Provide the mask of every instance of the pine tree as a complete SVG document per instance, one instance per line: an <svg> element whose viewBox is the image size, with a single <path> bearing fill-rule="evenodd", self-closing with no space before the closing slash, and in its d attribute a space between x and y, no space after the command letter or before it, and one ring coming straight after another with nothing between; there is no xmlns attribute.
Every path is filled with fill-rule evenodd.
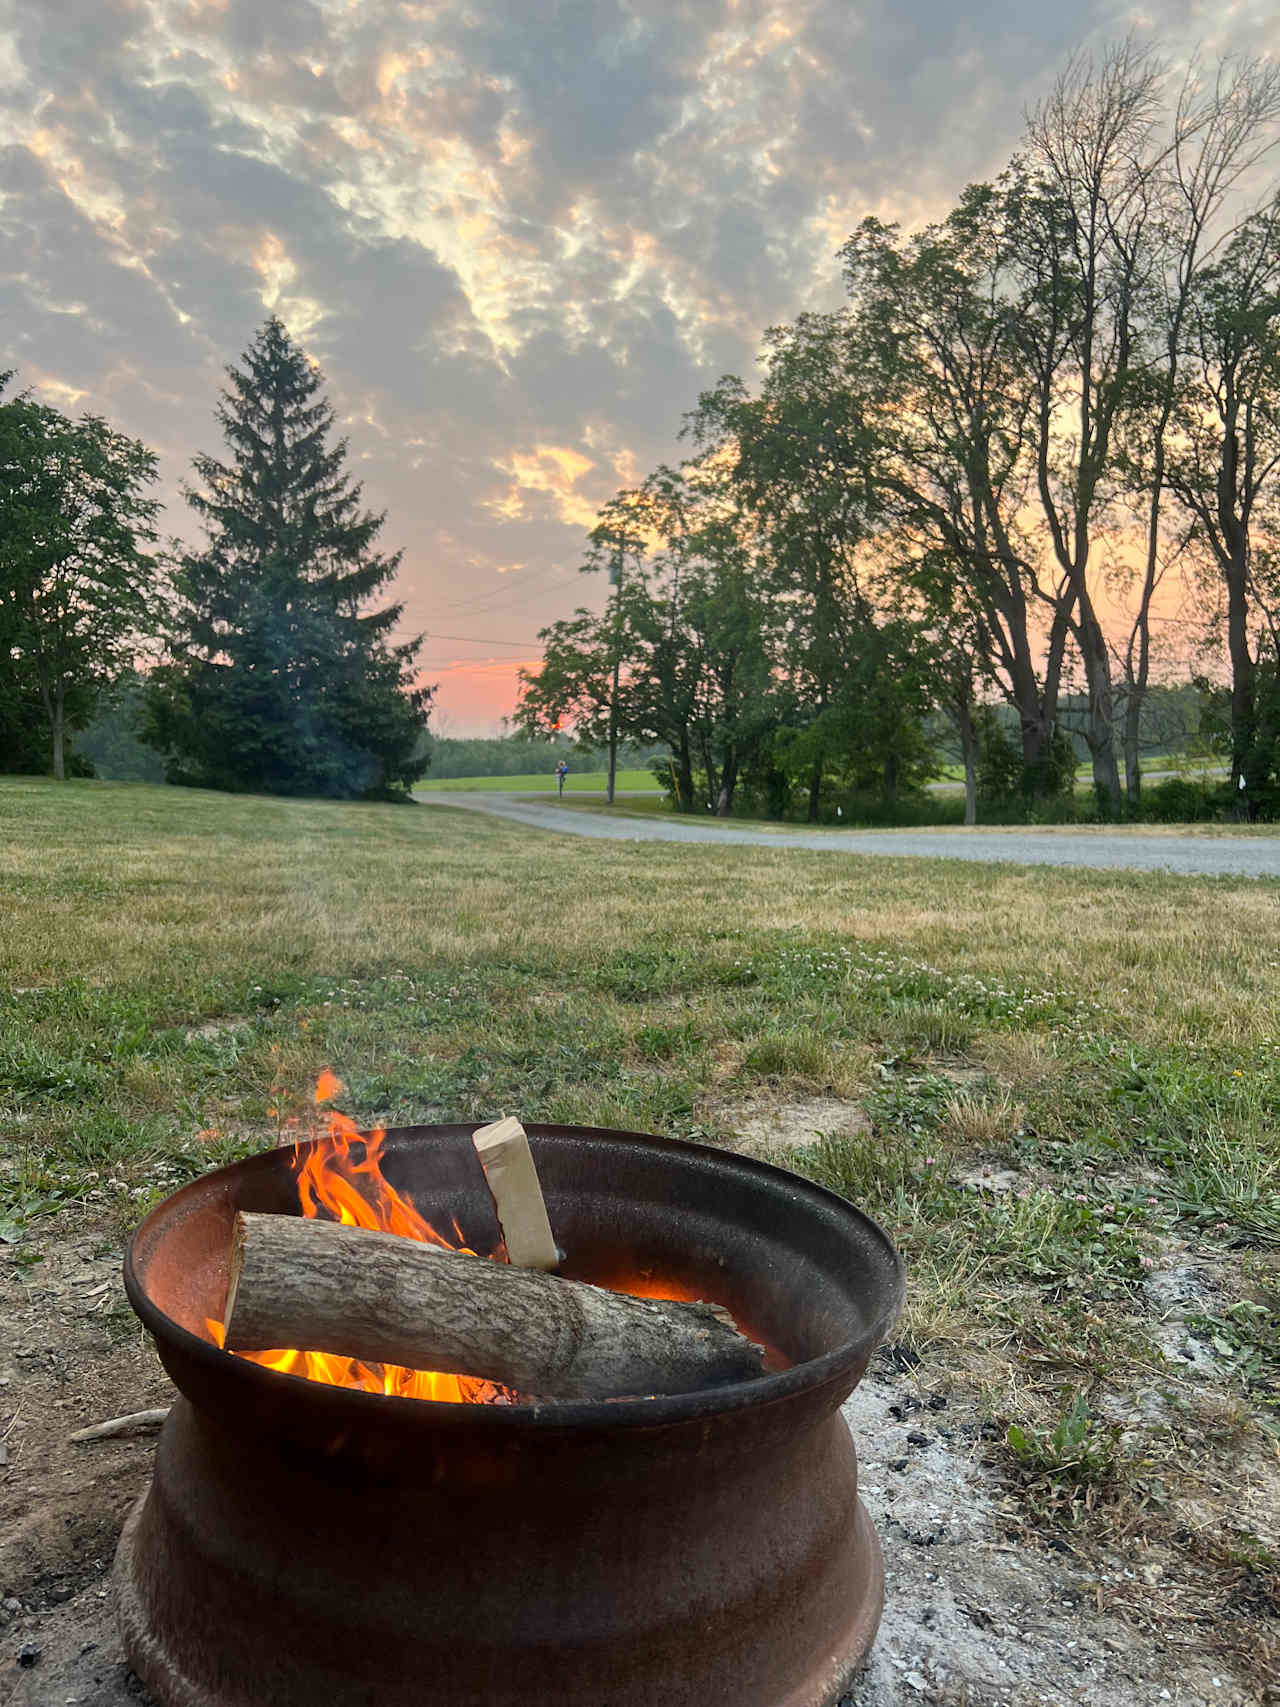
<svg viewBox="0 0 1280 1707"><path fill-rule="evenodd" d="M193 462L201 485L184 493L208 535L204 550L184 556L178 568L171 662L155 674L149 704L148 739L167 754L170 780L232 790L337 797L386 796L407 787L427 768L425 729L431 690L415 687L413 662L422 638L394 645L390 637L404 609L400 603L365 608L396 573L401 554L381 555L373 547L386 517L360 510L361 488L345 471L347 440L331 440L335 413L323 393L323 376L273 315L235 368L215 413L230 451L227 462L202 454Z"/></svg>

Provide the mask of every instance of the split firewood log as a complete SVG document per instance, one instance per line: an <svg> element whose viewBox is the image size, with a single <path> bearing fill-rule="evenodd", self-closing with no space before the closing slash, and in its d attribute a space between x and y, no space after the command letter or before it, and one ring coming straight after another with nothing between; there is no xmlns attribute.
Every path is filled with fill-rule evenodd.
<svg viewBox="0 0 1280 1707"><path fill-rule="evenodd" d="M472 1142L482 1166L502 1232L508 1261L517 1267L550 1271L557 1268L560 1262L529 1140L522 1124L514 1117L505 1117L474 1132Z"/></svg>
<svg viewBox="0 0 1280 1707"><path fill-rule="evenodd" d="M302 1349L413 1368L480 1377L540 1398L586 1399L688 1392L760 1375L764 1351L739 1332L729 1313L718 1305L637 1298L548 1273L524 1269L394 1235L300 1217L241 1212L236 1218L225 1320L227 1350Z"/></svg>

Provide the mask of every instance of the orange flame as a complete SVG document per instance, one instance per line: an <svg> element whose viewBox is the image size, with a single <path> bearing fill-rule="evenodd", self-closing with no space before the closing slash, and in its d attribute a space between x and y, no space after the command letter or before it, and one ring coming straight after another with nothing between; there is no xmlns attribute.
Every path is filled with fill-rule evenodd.
<svg viewBox="0 0 1280 1707"><path fill-rule="evenodd" d="M329 1138L305 1151L295 1142L293 1164L297 1171L300 1207L304 1217L326 1219L371 1230L387 1232L471 1254L455 1221L453 1242L442 1237L382 1175L379 1158L386 1133L380 1128L363 1137L352 1119L335 1110L329 1112ZM234 1353L270 1368L325 1384L340 1385L395 1396L451 1402L509 1402L511 1396L505 1388L473 1378L372 1363L310 1350L285 1349ZM316 1083L315 1101L328 1101L345 1087L327 1068ZM205 1324L215 1345L223 1345L225 1325L208 1320Z"/></svg>
<svg viewBox="0 0 1280 1707"><path fill-rule="evenodd" d="M321 1071L315 1088L314 1099L317 1104L327 1101L331 1101L345 1089L343 1082L328 1067Z"/></svg>

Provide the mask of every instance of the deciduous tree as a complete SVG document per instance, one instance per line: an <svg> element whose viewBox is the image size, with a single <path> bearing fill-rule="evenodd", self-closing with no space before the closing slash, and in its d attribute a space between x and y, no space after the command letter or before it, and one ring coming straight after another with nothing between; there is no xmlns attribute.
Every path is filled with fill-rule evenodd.
<svg viewBox="0 0 1280 1707"><path fill-rule="evenodd" d="M1280 476L1280 197L1241 226L1219 260L1200 278L1188 318L1188 373L1180 391L1177 432L1167 457L1166 481L1191 519L1225 601L1227 649L1231 673L1230 738L1232 778L1247 815L1255 814L1276 760L1276 742L1271 727L1276 695L1258 692L1258 666L1276 658L1275 557L1259 537Z"/></svg>
<svg viewBox="0 0 1280 1707"><path fill-rule="evenodd" d="M0 640L9 666L0 704L7 731L8 762L29 760L33 715L42 720L54 777L66 776L68 730L87 720L99 692L125 668L157 621L156 572L150 552L157 503L145 494L156 475L155 454L93 415L75 421L24 393L0 406Z"/></svg>

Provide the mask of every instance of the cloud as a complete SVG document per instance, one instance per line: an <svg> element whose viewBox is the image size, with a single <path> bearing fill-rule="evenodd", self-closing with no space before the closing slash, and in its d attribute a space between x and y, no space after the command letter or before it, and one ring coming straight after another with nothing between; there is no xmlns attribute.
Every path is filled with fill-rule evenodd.
<svg viewBox="0 0 1280 1707"><path fill-rule="evenodd" d="M386 545L404 548L405 626L431 629L446 610L475 612L476 632L523 639L603 588L574 574L596 506L658 462L678 456L680 417L725 370L750 374L764 327L839 298L835 249L865 212L915 222L939 212L967 180L997 170L1015 143L1024 111L1074 49L1153 22L1110 0L859 0L470 0L270 0L12 0L0 36L0 310L21 375L64 406L99 409L161 451L171 528L191 528L176 493L196 449L219 450L212 412L221 380L269 310L279 312L322 364L369 504L388 509ZM1158 21L1175 48L1265 45L1269 6L1252 0L1225 10L1194 0L1168 0ZM441 698L493 717L510 708L512 665L469 665L449 657Z"/></svg>

